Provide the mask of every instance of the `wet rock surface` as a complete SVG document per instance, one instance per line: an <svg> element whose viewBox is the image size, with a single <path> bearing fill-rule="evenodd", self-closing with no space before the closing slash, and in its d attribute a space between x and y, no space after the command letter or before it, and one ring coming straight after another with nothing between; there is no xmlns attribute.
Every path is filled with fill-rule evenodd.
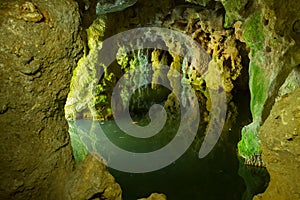
<svg viewBox="0 0 300 200"><path fill-rule="evenodd" d="M247 56L248 53L244 44L237 40L233 29L225 29L223 26L223 17L224 11L221 3L213 3L206 9L198 5L185 4L181 5L175 5L170 1L165 1L155 4L149 1L138 1L135 5L123 11L111 13L105 18L97 18L87 30L88 47L89 51L87 55L79 62L73 77L71 89L66 107L66 114L68 119L89 118L106 119L111 118L112 114L110 106L111 93L116 81L120 78L120 74L129 69L134 67L131 63L137 63L139 59L131 55L124 56L123 61L119 63L105 73L104 78L98 83L95 102L91 102L92 96L86 92L86 88L91 86L91 80L95 80L95 74L93 69L95 64L92 59L96 59L97 52L94 52L96 45L101 46L102 41L106 38L128 29L147 26L155 26L168 28L188 35L198 42L215 60L211 62L212 66L216 65L220 74L223 88L227 93L229 101L232 97L229 93L234 89L247 89L247 68L249 60ZM210 99L207 88L214 89L218 89L218 85L214 80L215 76L213 70L204 77L201 70L206 67L193 68L190 64L185 73L187 79L196 89L206 94L206 98ZM181 58L175 55L169 55L165 52L157 50L153 52L150 50L148 62L155 65L171 63L171 66L180 69L183 62ZM153 71L159 72L159 67L153 67ZM159 73L155 73L153 80L159 77ZM210 109L211 105L208 102L207 109ZM145 12L153 14L149 15L144 15ZM88 104L94 104L92 109ZM88 110L93 110L91 115ZM199 96L205 96L199 92ZM169 104L173 104L172 99ZM86 83L89 82L88 87Z"/></svg>
<svg viewBox="0 0 300 200"><path fill-rule="evenodd" d="M95 187L88 194L104 191L98 187L107 188L112 181L109 176L106 168L102 168L88 160L84 166L76 167L72 154L68 132L68 126L64 116L64 107L69 88L72 72L78 60L82 55L83 45L80 35L80 17L77 3L72 0L61 0L45 1L41 0L27 1L12 0L14 1L0 1L0 108L0 145L1 149L0 156L0 199L86 199L72 196L80 187L83 194L87 194L82 185L76 185L75 179L79 168L88 173L88 167L95 167L95 176L104 174L107 179L101 181L102 185L92 185L98 178L80 181ZM116 199L112 197L106 199ZM102 184L107 181L106 185Z"/></svg>
<svg viewBox="0 0 300 200"><path fill-rule="evenodd" d="M252 4L249 8L250 14L244 21L242 27L242 37L250 49L249 56L250 60L249 67L249 86L251 94L251 100L250 105L253 122L242 129L242 138L238 145L240 155L247 160L251 160L255 154L261 154L259 133L258 132L261 125L268 116L273 105L279 93L283 94L292 91L280 91L281 86L285 84L286 88L294 89L297 84L297 78L292 78L286 83L285 83L292 71L299 65L300 51L298 37L293 30L292 26L295 20L299 18L299 4L294 1L259 1ZM291 77L295 77L293 74Z"/></svg>
<svg viewBox="0 0 300 200"><path fill-rule="evenodd" d="M107 168L108 167L101 162L92 154L88 154L86 158L83 163L82 163L77 166L75 171L71 174L66 190L70 191L65 197L65 199L95 199L116 200L121 200L122 191L119 185L115 181L114 177L108 172Z"/></svg>
<svg viewBox="0 0 300 200"><path fill-rule="evenodd" d="M182 32L190 36L200 44L212 57L219 70L221 71L222 86L225 91L229 93L233 90L235 81L239 78L242 72L242 66L247 67L249 61L247 56L247 52L244 45L237 40L233 29L225 29L223 26L224 21L223 17L224 11L222 5L218 3L213 3L210 8L205 9L195 6L177 6L171 11L170 18L163 21L163 26L175 30ZM209 82L211 82L207 76L206 84L213 89L213 86L209 86ZM240 84L236 84L235 87L243 88L243 85L240 81Z"/></svg>
<svg viewBox="0 0 300 200"><path fill-rule="evenodd" d="M262 142L263 158L271 178L270 181L269 186L264 194L258 196L254 199L300 199L300 170L299 172L300 164L300 89L297 89L295 92L279 100L273 107L270 115L260 129L260 135Z"/></svg>
<svg viewBox="0 0 300 200"><path fill-rule="evenodd" d="M78 34L79 16L76 3L72 1L53 1L49 2L41 1L26 2L22 1L8 1L0 3L0 38L1 46L0 61L1 91L0 101L1 113L0 117L1 131L0 137L1 155L0 172L1 176L0 189L0 199L48 199L60 196L67 172L72 170L73 166L72 154L67 133L67 124L64 118L63 107L69 88L69 83L72 70L81 53L82 45Z"/></svg>
<svg viewBox="0 0 300 200"><path fill-rule="evenodd" d="M0 148L0 199L120 199L120 188L108 173L106 168L88 156L85 162L78 166L73 161L66 121L63 112L73 70L82 54L83 45L79 28L81 24L78 6L73 0L33 1L2 1L0 3L0 116ZM235 22L235 30L223 28L223 11L219 3L215 4L215 10L208 13L200 7L194 8L181 6L177 8L161 6L164 10L171 10L157 15L150 15L142 18L136 15L146 15L143 13L155 13L157 8L148 5L148 12L134 10L138 7L129 8L128 14L113 14L107 17L113 25L117 21L124 26L116 28L111 26L107 33L113 33L132 28L132 25L161 25L182 31L192 36L204 46L208 46L207 51L217 58L217 63L224 70L223 83L228 93L233 89L233 84L240 75L242 66L248 63L246 54L248 49L239 42L245 42L250 49L251 79L253 95L253 118L258 117L256 130L268 115L280 87L292 70L300 63L299 58L299 5L296 1L261 1L262 12L256 13L251 5L246 13L233 13L236 17L227 12L229 7L224 5L227 18L231 16L237 20L249 16L244 25ZM271 175L271 183L265 194L257 196L258 199L299 199L299 119L299 91L277 102L261 131L263 159ZM190 0L189 2L204 6L213 1L198 1ZM249 8L242 4L238 8ZM149 196L153 199L162 197ZM145 3L140 0L137 5ZM265 77L275 78L270 80ZM148 4L155 4L149 1Z"/></svg>

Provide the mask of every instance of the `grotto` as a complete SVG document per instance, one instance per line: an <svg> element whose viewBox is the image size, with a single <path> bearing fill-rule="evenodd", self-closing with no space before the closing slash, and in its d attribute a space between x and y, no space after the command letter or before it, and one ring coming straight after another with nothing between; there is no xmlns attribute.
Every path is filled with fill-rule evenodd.
<svg viewBox="0 0 300 200"><path fill-rule="evenodd" d="M0 131L0 199L125 200L249 200L283 200L300 199L300 11L300 1L294 0L81 0L0 0Z"/></svg>

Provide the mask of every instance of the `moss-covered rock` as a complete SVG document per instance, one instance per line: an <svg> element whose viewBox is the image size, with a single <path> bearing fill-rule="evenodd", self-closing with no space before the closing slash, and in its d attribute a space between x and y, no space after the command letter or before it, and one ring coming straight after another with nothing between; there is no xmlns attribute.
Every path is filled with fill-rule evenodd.
<svg viewBox="0 0 300 200"><path fill-rule="evenodd" d="M105 23L105 16L94 21L94 23L87 29L89 53L83 56L79 61L76 68L73 72L70 89L68 96L67 102L65 106L65 112L66 118L70 120L84 117L87 118L98 118L97 112L95 106L107 104L107 100L102 98L101 93L104 92L106 86L112 79L109 73L105 73L104 84L101 85L101 88L95 86L98 84L97 80L97 74L98 56L98 48L101 48L101 46L103 39L106 26ZM99 95L97 98L93 95L95 91ZM96 91L93 89L96 88Z"/></svg>
<svg viewBox="0 0 300 200"><path fill-rule="evenodd" d="M0 40L1 44L0 53L0 120L1 132L0 136L1 156L0 172L1 176L0 187L0 199L88 199L103 193L101 198L110 199L121 199L120 188L108 172L106 167L97 163L93 157L89 157L84 163L79 166L74 161L68 133L68 125L64 115L64 107L70 87L72 72L83 53L83 43L80 30L81 21L79 8L77 2L70 0L54 0L50 1L38 0L31 1L13 0L0 2Z"/></svg>
<svg viewBox="0 0 300 200"><path fill-rule="evenodd" d="M281 23L278 14L275 9L271 7L272 2L268 1L269 2L263 2L259 5L262 9L257 11L248 18L242 26L243 34L242 36L250 50L249 59L250 57L249 74L249 86L251 94L251 101L250 106L253 119L253 123L244 128L242 132L242 140L238 145L240 155L245 158L248 159L256 153L261 152L259 147L260 143L258 132L259 127L264 121L268 115L280 88L284 81L295 66L299 63L299 59L297 59L298 51L295 51L296 40L292 38L289 32L293 29L288 30L285 34L279 35L282 24Z"/></svg>
<svg viewBox="0 0 300 200"><path fill-rule="evenodd" d="M147 198L142 198L137 200L167 200L167 198L165 194L159 193L153 193Z"/></svg>
<svg viewBox="0 0 300 200"><path fill-rule="evenodd" d="M243 33L243 37L246 43L250 48L250 52L249 75L249 83L250 91L252 95L251 98L250 107L253 119L253 123L247 126L242 129L242 138L238 145L239 150L239 154L244 158L249 159L256 153L261 153L260 146L260 140L258 134L258 130L260 126L261 121L261 117L264 105L267 98L268 87L267 74L265 66L265 60L262 50L264 47L264 37L263 26L261 22L261 15L258 13L254 14L247 20L242 28L244 32Z"/></svg>
<svg viewBox="0 0 300 200"><path fill-rule="evenodd" d="M246 4L248 3L248 0L221 0L222 3L224 7L226 12L225 17L224 27L226 28L230 28L236 20L240 20L244 17L241 16L242 11L243 13L245 8L246 8Z"/></svg>

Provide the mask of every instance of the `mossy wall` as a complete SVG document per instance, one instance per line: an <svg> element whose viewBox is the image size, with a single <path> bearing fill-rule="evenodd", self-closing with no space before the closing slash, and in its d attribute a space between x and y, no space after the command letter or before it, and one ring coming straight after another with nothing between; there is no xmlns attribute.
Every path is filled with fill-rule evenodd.
<svg viewBox="0 0 300 200"><path fill-rule="evenodd" d="M230 28L236 20L239 20L243 18L242 15L242 14L244 11L248 2L248 0L221 0L222 3L226 11L224 25L225 28Z"/></svg>
<svg viewBox="0 0 300 200"><path fill-rule="evenodd" d="M240 155L248 160L256 153L261 153L260 146L259 129L268 115L277 96L283 93L278 93L279 89L293 69L299 64L299 48L297 48L297 42L299 46L299 35L295 36L295 30L293 30L293 24L299 19L299 15L295 8L297 4L291 1L273 1L269 0L256 2L248 1L237 1L233 0L227 1L222 1L226 11L224 27L233 27L233 23L237 24L241 23L241 32L242 37L241 41L246 43L249 48L249 56L250 60L249 67L249 87L251 94L251 101L250 106L252 114L253 122L249 125L243 128L242 133L242 138L238 145ZM297 78L293 77L284 85L295 85L288 88L297 88Z"/></svg>
<svg viewBox="0 0 300 200"><path fill-rule="evenodd" d="M243 38L250 49L250 53L249 55L250 59L249 68L249 87L251 95L251 99L250 106L251 111L253 120L252 124L247 126L242 129L242 139L238 145L239 150L239 154L243 157L248 159L256 153L261 153L260 146L260 140L258 135L258 131L260 124L262 120L261 118L264 106L264 102L266 101L268 93L268 86L269 82L265 66L265 59L263 51L264 45L264 37L263 26L261 22L261 13L258 12L249 17L244 24L242 28L244 32L243 33Z"/></svg>

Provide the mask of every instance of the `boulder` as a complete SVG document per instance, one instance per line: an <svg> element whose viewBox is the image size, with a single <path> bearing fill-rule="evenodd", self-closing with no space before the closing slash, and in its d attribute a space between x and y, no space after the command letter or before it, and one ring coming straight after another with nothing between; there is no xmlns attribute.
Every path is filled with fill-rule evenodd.
<svg viewBox="0 0 300 200"><path fill-rule="evenodd" d="M269 185L265 193L256 196L256 199L300 199L300 170L299 172L300 164L300 88L293 93L282 98L276 102L272 109L271 113L262 126L259 132L262 143L261 147L263 153L262 155L271 178Z"/></svg>

